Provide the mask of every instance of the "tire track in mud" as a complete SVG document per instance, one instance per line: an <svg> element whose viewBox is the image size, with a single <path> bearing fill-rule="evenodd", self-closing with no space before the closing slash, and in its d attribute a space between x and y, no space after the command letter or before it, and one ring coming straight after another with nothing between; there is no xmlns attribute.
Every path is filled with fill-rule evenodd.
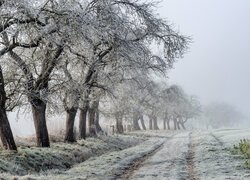
<svg viewBox="0 0 250 180"><path fill-rule="evenodd" d="M162 144L152 151L145 155L141 158L140 158L133 162L133 164L126 169L124 171L122 175L119 175L114 178L116 179L121 179L126 180L130 179L130 178L133 174L136 171L141 167L142 167L144 162L148 159L154 155L164 147L165 142L173 138L176 135L173 135L169 137L166 137L166 139Z"/></svg>
<svg viewBox="0 0 250 180"><path fill-rule="evenodd" d="M194 144L192 136L192 132L190 132L189 135L189 141L187 154L186 158L187 164L186 168L188 175L187 174L187 179L192 180L197 180L199 179L195 171L194 159L195 153L195 148L196 144Z"/></svg>

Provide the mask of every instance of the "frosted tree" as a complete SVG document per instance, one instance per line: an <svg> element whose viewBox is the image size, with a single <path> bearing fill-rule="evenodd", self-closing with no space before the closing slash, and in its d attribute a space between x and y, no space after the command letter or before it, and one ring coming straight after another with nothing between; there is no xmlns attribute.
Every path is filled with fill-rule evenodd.
<svg viewBox="0 0 250 180"><path fill-rule="evenodd" d="M84 129L81 125L85 126L86 116L86 107L89 107L87 100L90 94L90 88L94 86L98 86L102 88L109 87L111 82L107 81L100 86L100 83L95 79L101 74L105 74L109 76L114 71L116 72L118 68L124 72L126 68L130 68L134 70L139 69L153 69L159 71L163 71L168 68L171 67L176 57L180 57L185 50L189 39L175 32L161 19L156 17L152 12L153 3L140 3L132 1L90 1L89 5L84 7L90 8L86 11L90 14L91 23L87 25L92 31L86 31L88 42L78 44L83 44L89 48L80 52L81 47L77 47L71 48L71 52L80 57L83 57L86 66L83 69L84 76L81 78L82 86L85 92L82 93L82 107L79 130L80 128L80 136ZM155 55L151 52L149 44L152 42L156 42L164 45L165 59ZM125 79L128 77L121 77L121 79Z"/></svg>
<svg viewBox="0 0 250 180"><path fill-rule="evenodd" d="M3 76L2 68L0 64L0 137L4 148L6 149L13 150L17 150L17 148L14 139L11 129L6 112L6 100L7 98L5 90L5 84Z"/></svg>
<svg viewBox="0 0 250 180"><path fill-rule="evenodd" d="M45 1L37 3L33 0L31 4L29 1L9 1L5 6L2 12L4 13L3 20L6 24L2 33L2 38L4 47L0 53L7 53L11 57L12 61L17 67L21 69L26 81L23 84L27 98L31 106L36 132L38 146L46 147L50 146L48 132L46 124L46 112L47 98L49 91L49 85L50 77L59 61L59 56L63 53L64 43L63 38L59 31L64 26L59 26L58 20L66 20L55 16L51 16L52 12L48 13L48 9L53 9L55 3L51 1Z"/></svg>
<svg viewBox="0 0 250 180"><path fill-rule="evenodd" d="M115 87L112 80L116 79L116 83L130 79L137 81L136 76L146 76L155 71L165 73L167 69L171 68L176 59L184 54L189 42L189 38L181 35L172 29L170 25L153 13L155 2L142 2L130 0L119 1L115 0L61 1L52 0L46 1L10 0L12 1L1 1L1 21L2 25L0 29L1 37L0 56L8 55L9 63L22 72L22 89L31 107L35 127L38 146L46 147L50 146L46 120L46 112L48 104L59 103L53 97L60 97L67 115L67 119L65 141L74 141L73 132L74 122L77 110L80 109L80 138L85 138L86 128L87 110L89 113L90 133L94 122L92 117L97 116L98 102L94 97L101 98L102 95L95 96L99 89L106 91ZM152 50L152 44L156 45L162 50L163 56L156 55ZM59 76L66 77L63 79Z"/></svg>
<svg viewBox="0 0 250 180"><path fill-rule="evenodd" d="M196 97L187 95L181 87L176 85L172 85L169 87L165 87L161 92L161 98L163 106L162 112L164 127L165 130L167 126L167 128L170 129L170 121L172 120L174 124L174 129L179 129L181 128L186 129L184 124L189 120L187 119L191 119L199 115L200 111L201 111L201 107L200 103Z"/></svg>

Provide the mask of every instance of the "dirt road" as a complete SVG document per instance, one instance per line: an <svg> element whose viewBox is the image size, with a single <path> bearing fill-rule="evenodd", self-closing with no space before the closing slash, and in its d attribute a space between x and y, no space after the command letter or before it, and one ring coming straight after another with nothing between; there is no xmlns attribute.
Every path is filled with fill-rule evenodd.
<svg viewBox="0 0 250 180"><path fill-rule="evenodd" d="M244 168L244 158L231 154L230 149L243 138L250 139L250 134L249 130L219 130L215 131L193 131L150 131L131 133L130 136L139 136L145 138L144 142L136 146L120 151L108 153L98 157L91 158L84 162L79 164L64 172L48 173L44 175L32 175L26 176L26 178L41 179L95 179L99 180L104 179L131 179L135 180L140 179L146 179L150 180L154 179L165 180L194 180L203 179L207 180L214 179L231 179L235 180L250 179L250 171Z"/></svg>
<svg viewBox="0 0 250 180"><path fill-rule="evenodd" d="M153 155L149 157L136 168L130 175L127 179L171 179L188 179L192 180L201 179L250 179L250 171L244 168L243 161L241 157L231 155L230 149L234 143L236 144L239 139L250 137L249 131L239 130L220 130L222 131L206 132L180 132L175 135L164 143L162 148Z"/></svg>
<svg viewBox="0 0 250 180"><path fill-rule="evenodd" d="M195 173L193 170L193 158L191 154L191 144L190 140L191 134L190 132L182 132L174 136L170 139L165 142L163 146L159 151L142 163L140 168L139 168L133 173L129 179L156 179L154 178L161 179L187 179L190 177L195 178Z"/></svg>

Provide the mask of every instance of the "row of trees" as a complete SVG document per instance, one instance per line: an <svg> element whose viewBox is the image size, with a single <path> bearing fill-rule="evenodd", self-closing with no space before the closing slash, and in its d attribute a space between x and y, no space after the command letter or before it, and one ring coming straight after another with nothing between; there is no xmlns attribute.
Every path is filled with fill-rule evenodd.
<svg viewBox="0 0 250 180"><path fill-rule="evenodd" d="M46 116L52 113L66 113L66 125L65 142L75 142L74 129L74 124L77 111L79 111L79 138L86 138L86 123L88 114L89 136L96 136L96 129L101 130L99 126L99 100L111 98L113 102L132 110L135 123L140 116L141 108L151 108L149 115L153 121L160 113L159 102L163 102L162 97L167 96L168 92L175 91L175 87L159 89L157 84L150 80L153 74L159 73L165 75L168 69L172 68L175 59L181 57L186 50L190 39L173 30L168 23L153 13L156 3L151 1L143 2L134 0L9 0L0 0L0 61L1 65L0 78L0 135L3 145L6 149L17 150L7 116L6 111L13 111L19 108L30 108L33 115L37 142L37 146L49 148L50 144L46 121ZM181 122L186 120L173 110L176 114L174 118L172 113L166 112L166 117L177 119ZM117 109L116 117L118 122L122 119L124 111ZM129 99L123 95L129 93L135 103L123 103ZM161 50L161 55L154 53L152 46ZM176 103L174 98L168 102ZM171 110L171 105L164 107ZM148 100L147 94L151 94ZM143 107L137 106L142 103ZM135 86L140 86L139 90Z"/></svg>
<svg viewBox="0 0 250 180"><path fill-rule="evenodd" d="M128 124L132 124L132 130L142 130L150 129L159 130L159 124L158 120L161 120L163 123L163 129L170 129L170 121L172 121L173 127L175 130L181 128L186 129L185 124L188 120L196 117L200 114L201 110L201 106L197 98L188 95L184 92L180 86L174 85L170 86L163 82L156 83L155 81L145 79L142 81L147 81L142 84L135 82L131 82L117 89L118 98L112 99L109 98L104 100L109 103L106 105L101 105L100 110L107 118L111 118L115 119L116 123L116 129L118 133L123 133L123 128L124 120ZM148 125L145 125L145 121L146 117L148 120Z"/></svg>
<svg viewBox="0 0 250 180"><path fill-rule="evenodd" d="M244 115L235 107L232 105L225 102L213 102L209 104L203 106L202 111L202 112L200 115L200 123L201 123L206 126L207 130L209 128L216 128L235 127L240 124L241 121L245 119Z"/></svg>

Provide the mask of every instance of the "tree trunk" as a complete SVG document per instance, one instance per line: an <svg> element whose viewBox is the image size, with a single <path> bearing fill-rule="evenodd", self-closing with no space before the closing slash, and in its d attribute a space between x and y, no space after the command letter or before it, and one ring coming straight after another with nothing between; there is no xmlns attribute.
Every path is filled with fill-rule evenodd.
<svg viewBox="0 0 250 180"><path fill-rule="evenodd" d="M89 135L92 137L96 137L97 135L96 131L95 118L95 109L92 107L90 107L88 113L89 111L88 115L89 115L88 121L89 119Z"/></svg>
<svg viewBox="0 0 250 180"><path fill-rule="evenodd" d="M149 122L149 129L152 130L153 128L153 124L152 117L150 117Z"/></svg>
<svg viewBox="0 0 250 180"><path fill-rule="evenodd" d="M176 119L177 125L178 130L180 130L180 122L177 120Z"/></svg>
<svg viewBox="0 0 250 180"><path fill-rule="evenodd" d="M157 121L157 117L155 115L153 118L153 126L154 130L159 130L158 124Z"/></svg>
<svg viewBox="0 0 250 180"><path fill-rule="evenodd" d="M140 119L143 130L146 130L146 128L143 116L142 114L140 117Z"/></svg>
<svg viewBox="0 0 250 180"><path fill-rule="evenodd" d="M138 114L136 113L134 113L133 118L133 130L141 130L138 122L139 118L138 119Z"/></svg>
<svg viewBox="0 0 250 180"><path fill-rule="evenodd" d="M2 142L4 148L10 150L17 150L17 149L12 132L7 116L6 112L4 111L6 110L1 107L0 110L0 135Z"/></svg>
<svg viewBox="0 0 250 180"><path fill-rule="evenodd" d="M82 139L86 139L86 124L87 118L88 106L87 104L84 108L80 108L79 124L79 138Z"/></svg>
<svg viewBox="0 0 250 180"><path fill-rule="evenodd" d="M166 130L166 119L164 119L163 122L163 129Z"/></svg>
<svg viewBox="0 0 250 180"><path fill-rule="evenodd" d="M9 51L10 56L11 56L22 70L24 75L25 75L25 87L28 92L28 99L31 105L34 123L36 132L37 146L42 147L50 147L49 137L46 122L46 116L45 118L46 110L46 103L39 99L40 96L39 91L44 90L48 91L48 86L49 76L56 64L55 62L62 52L62 47L58 48L55 55L53 59L53 62L51 66L47 66L48 64L46 63L47 70L42 67L42 71L46 73L40 74L38 77L36 82L34 82L33 74L32 73L25 61L14 52L13 51Z"/></svg>
<svg viewBox="0 0 250 180"><path fill-rule="evenodd" d="M173 119L174 123L174 130L177 130L177 121L174 117Z"/></svg>
<svg viewBox="0 0 250 180"><path fill-rule="evenodd" d="M4 86L5 86L2 70L1 65L0 67L0 137L4 148L10 150L17 150L17 149L12 132L8 119L6 112L5 106L6 100L6 94Z"/></svg>
<svg viewBox="0 0 250 180"><path fill-rule="evenodd" d="M184 130L186 130L184 123L185 122L180 122L181 125Z"/></svg>
<svg viewBox="0 0 250 180"><path fill-rule="evenodd" d="M67 113L66 120L66 131L64 141L67 142L71 142L69 143L76 142L76 138L74 130L74 124L77 111L78 108L74 107L67 109L66 112Z"/></svg>
<svg viewBox="0 0 250 180"><path fill-rule="evenodd" d="M1 130L0 131L0 138L1 140L0 147L2 146L4 149L8 150L8 146L5 135L3 134ZM2 144L1 145L1 143L2 143ZM2 148L0 148L0 149L1 149Z"/></svg>
<svg viewBox="0 0 250 180"><path fill-rule="evenodd" d="M167 125L169 131L170 129L170 121L171 120L167 119Z"/></svg>
<svg viewBox="0 0 250 180"><path fill-rule="evenodd" d="M121 134L124 133L123 125L122 116L118 114L115 115L116 123L116 127L117 133Z"/></svg>
<svg viewBox="0 0 250 180"><path fill-rule="evenodd" d="M46 122L46 103L38 99L34 99L36 100L31 101L32 109L33 118L35 126L37 142L37 146L40 147L50 147L49 137Z"/></svg>
<svg viewBox="0 0 250 180"><path fill-rule="evenodd" d="M103 132L103 131L100 125L99 120L99 101L95 102L95 107L94 105L95 113L95 125L97 133Z"/></svg>
<svg viewBox="0 0 250 180"><path fill-rule="evenodd" d="M24 60L14 52L11 49L9 52L10 55L22 70L25 77L25 81L26 87L28 91L28 98L31 104L32 108L33 119L34 121L37 139L37 145L43 147L49 147L50 145L47 127L45 113L46 115L46 103L41 100L39 92L45 89L44 93L48 91L48 83L50 79L51 78L49 78L53 70L57 64L59 57L63 51L63 46L59 45L57 45L57 49L56 50L54 54L53 52L53 57L49 56L46 57L42 63L41 72L38 76L36 82L34 82L33 74ZM48 48L45 52L49 52Z"/></svg>

